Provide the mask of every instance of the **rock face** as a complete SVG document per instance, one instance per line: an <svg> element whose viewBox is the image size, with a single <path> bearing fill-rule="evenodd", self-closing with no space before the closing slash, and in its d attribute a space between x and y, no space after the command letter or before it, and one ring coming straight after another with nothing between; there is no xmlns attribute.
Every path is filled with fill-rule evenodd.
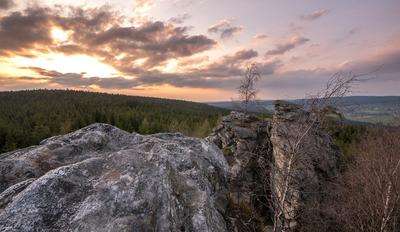
<svg viewBox="0 0 400 232"><path fill-rule="evenodd" d="M294 228L304 221L309 220L309 216L322 214L318 207L322 206L326 197L326 193L329 182L338 175L338 170L340 153L338 148L334 145L330 136L319 127L319 121L312 115L296 105L280 101L275 102L276 114L273 116L271 134L271 143L273 147L273 165L275 170L271 174L271 187L273 191L278 199L287 199L279 205L282 209L282 214L277 220L282 221L282 228Z"/></svg>
<svg viewBox="0 0 400 232"><path fill-rule="evenodd" d="M264 226L269 220L271 212L269 199L264 196L270 196L269 181L270 172L269 165L272 158L272 145L270 140L271 122L268 120L263 120L251 115L247 115L239 112L232 112L230 115L223 117L221 123L207 139L213 142L222 150L229 165L229 173L228 184L229 194L228 198L229 206L229 225L231 231L247 231L242 227L248 227L242 222L247 221L252 221L252 231L264 231Z"/></svg>
<svg viewBox="0 0 400 232"><path fill-rule="evenodd" d="M315 208L315 204L322 205L324 194L329 181L338 174L338 166L339 150L334 146L330 137L318 127L318 122L310 113L303 110L301 106L278 100L275 105L275 113L272 119L262 119L235 112L223 118L222 122L208 139L216 144L223 152L229 164L229 195L231 226L233 230L240 231L245 221L252 221L256 231L265 231L266 224L271 224L272 219L277 221L282 230L287 229L294 229L302 221L307 210ZM277 212L276 208L282 208L282 212ZM283 199L281 203L277 202Z"/></svg>
<svg viewBox="0 0 400 232"><path fill-rule="evenodd" d="M128 133L106 124L95 124L64 136L53 137L44 141L40 145L0 155L0 231L8 232L15 231L227 231L224 215L226 208L226 180L228 172L228 166L220 150L214 145L202 139L189 138L179 134L158 134L147 136Z"/></svg>
<svg viewBox="0 0 400 232"><path fill-rule="evenodd" d="M321 130L313 117L299 106L284 102L277 102L274 118L263 119L236 112L224 117L207 139L188 138L180 134L165 133L145 136L126 132L107 124L94 124L69 134L50 138L35 146L0 155L0 231L10 232L15 231L210 231L268 231L273 221L277 222L282 231L294 230L302 225L310 210L323 206L324 193L330 179L337 175L339 153L328 135ZM277 199L285 199L280 206L282 210L277 212Z"/></svg>

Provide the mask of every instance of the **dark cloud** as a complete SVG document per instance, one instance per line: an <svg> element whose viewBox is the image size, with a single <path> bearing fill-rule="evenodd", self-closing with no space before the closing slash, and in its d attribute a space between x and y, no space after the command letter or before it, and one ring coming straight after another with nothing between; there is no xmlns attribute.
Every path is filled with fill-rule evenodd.
<svg viewBox="0 0 400 232"><path fill-rule="evenodd" d="M231 21L229 20L222 20L208 28L208 32L210 33L214 33L219 34L221 39L229 39L233 37L235 35L243 31L243 27L239 26L233 26Z"/></svg>
<svg viewBox="0 0 400 232"><path fill-rule="evenodd" d="M320 18L321 17L328 14L329 12L329 10L323 9L319 10L318 10L311 13L310 14L302 15L299 17L303 20L310 21L313 21Z"/></svg>
<svg viewBox="0 0 400 232"><path fill-rule="evenodd" d="M154 22L148 22L136 27L122 25L121 17L116 13L103 8L88 9L84 10L77 8L58 9L36 8L29 8L22 12L16 12L0 18L0 55L33 55L35 51L47 52L52 51L62 52L66 54L83 53L94 56L112 65L119 70L126 70L135 69L137 59L147 59L142 68L150 68L161 65L169 59L185 57L210 49L217 43L203 35L189 35L186 27L177 27L172 24L158 21ZM52 27L58 27L70 32L70 37L67 43L58 44L51 36Z"/></svg>
<svg viewBox="0 0 400 232"><path fill-rule="evenodd" d="M23 12L15 12L1 18L0 19L0 50L2 55L13 53L23 53L30 54L29 49L39 46L45 46L51 44L52 41L49 29L51 25L51 17L47 14L47 10L43 8L38 9L30 9Z"/></svg>
<svg viewBox="0 0 400 232"><path fill-rule="evenodd" d="M254 50L251 49L249 50L244 49L236 52L232 55L227 55L216 61L206 66L207 67L197 68L190 71L191 75L196 74L196 76L215 77L225 77L238 76L242 75L245 63L254 58L258 56L258 53Z"/></svg>
<svg viewBox="0 0 400 232"><path fill-rule="evenodd" d="M271 50L266 52L266 56L279 55L283 54L299 46L304 44L309 41L309 39L304 37L298 36L293 36L288 42L276 45L276 47L275 48Z"/></svg>
<svg viewBox="0 0 400 232"><path fill-rule="evenodd" d="M105 89L131 89L137 87L140 83L134 79L128 79L121 77L111 77L107 78L93 77L85 77L83 73L61 73L57 71L44 69L37 67L26 67L23 69L28 69L40 75L40 78L32 77L20 77L15 79L20 80L46 80L48 84L55 84L70 88L87 88L91 86L91 85L95 85Z"/></svg>
<svg viewBox="0 0 400 232"><path fill-rule="evenodd" d="M228 63L231 63L240 62L254 58L258 56L258 52L252 49L247 50L245 49L238 51L234 54L230 56L225 56L223 60Z"/></svg>
<svg viewBox="0 0 400 232"><path fill-rule="evenodd" d="M169 84L178 87L190 87L211 88L234 89L240 81L240 77L243 75L243 71L246 64L253 63L252 59L257 57L258 53L254 50L250 49L248 50L244 49L236 52L233 54L224 56L218 60L200 68L194 68L183 73L171 73L149 72L144 72L139 75L138 80L144 85L152 85ZM270 75L281 65L276 61L270 61L268 62L254 62L258 67L261 74L264 75Z"/></svg>
<svg viewBox="0 0 400 232"><path fill-rule="evenodd" d="M65 74L59 75L48 80L51 83L58 84L64 87L68 87L85 88L95 85L101 88L106 89L134 89L140 84L134 80L128 79L121 77L99 78L101 77L85 77L81 74L73 73L67 73Z"/></svg>
<svg viewBox="0 0 400 232"><path fill-rule="evenodd" d="M134 60L146 58L146 62L143 64L143 68L150 68L159 65L172 58L178 58L190 56L209 49L213 47L216 42L203 35L195 35L191 36L187 35L187 29L183 27L175 27L170 24L166 24L162 22L149 22L139 27L113 27L98 34L85 42L89 46L104 47L108 48L107 53L109 57L109 62L124 70L128 70L125 68L135 66ZM119 67L122 64L114 58L124 53L126 56L123 63L123 67Z"/></svg>
<svg viewBox="0 0 400 232"><path fill-rule="evenodd" d="M40 80L46 80L46 85L52 85L56 84L65 88L90 88L94 85L104 89L137 89L143 86L154 86L163 84L167 84L178 87L213 88L226 88L230 86L223 79L207 78L198 75L198 73L186 74L164 73L157 71L145 71L141 73L141 75L133 79L129 79L122 77L111 77L107 78L93 77L85 77L84 74L78 73L64 73L33 67L27 69L29 69L43 76L41 78L25 77L11 78L15 81ZM226 79L232 80L232 76Z"/></svg>
<svg viewBox="0 0 400 232"><path fill-rule="evenodd" d="M0 10L5 10L9 9L14 6L14 1L12 0L0 0Z"/></svg>
<svg viewBox="0 0 400 232"><path fill-rule="evenodd" d="M39 51L44 52L49 51L57 46L51 35L51 31L53 27L60 27L64 29L74 31L70 42L75 44L82 44L82 46L88 46L87 42L99 31L113 23L117 23L117 19L112 13L102 8L85 10L74 8L63 9L70 13L67 15L62 15L58 9L54 9L37 7L28 8L21 12L14 12L0 18L0 43L1 55L10 55L14 54L21 55L30 55L35 51Z"/></svg>

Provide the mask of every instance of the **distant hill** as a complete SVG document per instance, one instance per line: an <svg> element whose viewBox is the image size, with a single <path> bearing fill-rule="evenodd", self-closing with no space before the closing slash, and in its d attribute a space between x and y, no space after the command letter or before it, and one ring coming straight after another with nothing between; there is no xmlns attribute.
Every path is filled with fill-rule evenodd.
<svg viewBox="0 0 400 232"><path fill-rule="evenodd" d="M338 108L344 115L347 119L355 121L374 123L390 124L395 123L395 117L400 115L400 96L351 96L342 98L339 102ZM251 105L250 109L254 111L274 111L273 100L261 100L252 105ZM234 109L235 103L230 102L212 102L207 104L211 104L209 105L230 109ZM303 99L298 99L294 100L289 100L289 101L301 104L306 100Z"/></svg>
<svg viewBox="0 0 400 232"><path fill-rule="evenodd" d="M186 101L164 99L88 92L68 90L28 90L12 92L0 92L0 152L12 150L37 144L43 139L55 135L64 134L96 122L108 123L130 132L138 132L144 134L163 132L181 132L187 135L202 137L209 134L220 116L229 112L227 110L204 104Z"/></svg>

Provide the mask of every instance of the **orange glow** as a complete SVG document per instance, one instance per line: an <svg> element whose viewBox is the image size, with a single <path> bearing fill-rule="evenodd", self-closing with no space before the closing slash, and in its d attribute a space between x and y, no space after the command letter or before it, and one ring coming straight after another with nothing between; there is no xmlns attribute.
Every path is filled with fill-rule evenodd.
<svg viewBox="0 0 400 232"><path fill-rule="evenodd" d="M86 76L110 77L118 75L118 71L111 66L103 63L94 58L87 55L74 55L68 56L60 54L51 53L47 54L44 54L40 56L32 58L22 57L14 57L9 60L13 63L20 67L37 67L46 69L51 70L55 70L62 73L85 73L85 77Z"/></svg>
<svg viewBox="0 0 400 232"><path fill-rule="evenodd" d="M108 90L102 89L101 91L112 93L118 93L132 95L137 95L157 97L164 98L179 99L202 102L207 101L211 101L216 99L223 100L230 100L232 96L234 96L236 92L232 91L209 88L197 88L187 87L183 88L179 87L175 87L170 85L164 84L165 85L153 86L147 88L127 90ZM221 98L221 94L226 97Z"/></svg>

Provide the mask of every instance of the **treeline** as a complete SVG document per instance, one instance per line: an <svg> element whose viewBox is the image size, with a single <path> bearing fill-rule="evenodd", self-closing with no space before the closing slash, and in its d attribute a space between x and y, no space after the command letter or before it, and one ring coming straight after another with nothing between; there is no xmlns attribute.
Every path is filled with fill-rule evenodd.
<svg viewBox="0 0 400 232"><path fill-rule="evenodd" d="M199 103L184 101L153 98L88 92L68 90L28 90L13 92L0 92L0 153L36 144L42 140L51 136L67 133L96 122L107 123L118 127L126 131L147 134L162 132L181 132L187 135L201 137L209 134L217 122L219 117L229 112L222 109Z"/></svg>

